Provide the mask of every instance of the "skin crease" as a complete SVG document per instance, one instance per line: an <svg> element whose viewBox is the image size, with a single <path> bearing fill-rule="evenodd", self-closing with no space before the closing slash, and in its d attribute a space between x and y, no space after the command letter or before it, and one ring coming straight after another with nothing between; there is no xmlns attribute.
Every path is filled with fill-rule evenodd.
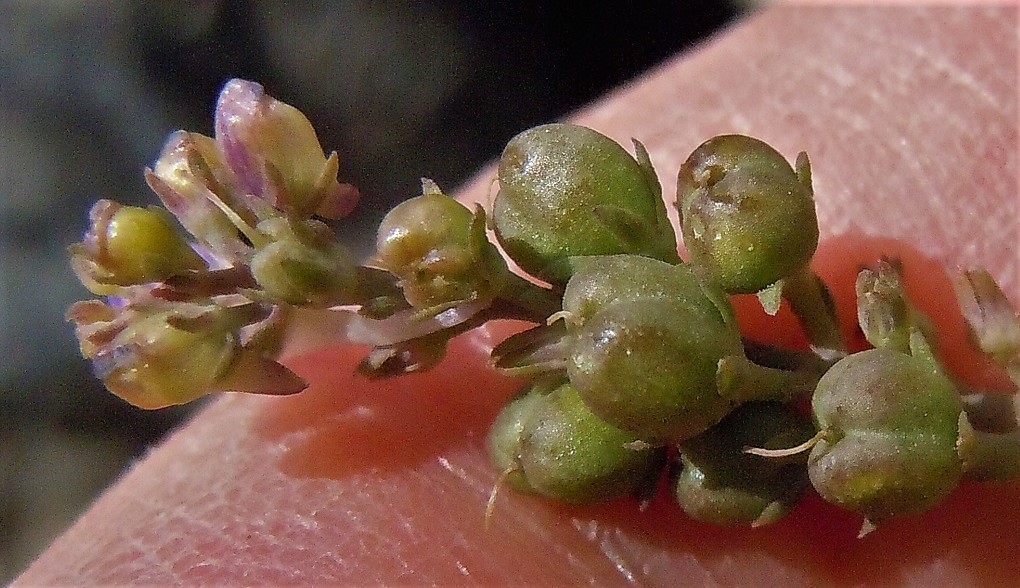
<svg viewBox="0 0 1020 588"><path fill-rule="evenodd" d="M504 325L460 339L437 371L376 384L347 375L364 350L321 350L289 361L313 386L301 395L283 399L224 395L131 470L17 580L15 585L92 584L480 584L803 585L1009 585L1019 576L1020 483L967 484L931 513L890 522L862 540L854 539L861 520L810 498L776 526L760 529L720 529L692 522L661 499L641 513L630 500L590 508L569 508L507 491L499 495L490 530L482 526L486 499L496 478L482 450L488 423L517 384L483 369L485 349ZM701 141L717 133L740 132L763 138L791 159L802 149L811 154L822 238L831 240L814 264L827 279L846 280L862 261L883 253L904 255L914 285L936 273L926 267L985 266L1017 301L1017 12L1016 8L776 7L747 19L705 46L672 61L574 117L624 143L637 136L648 148L671 200L677 166ZM459 193L465 201L487 199L491 170ZM741 311L746 324L759 324L751 311ZM952 316L951 303L930 310Z"/></svg>

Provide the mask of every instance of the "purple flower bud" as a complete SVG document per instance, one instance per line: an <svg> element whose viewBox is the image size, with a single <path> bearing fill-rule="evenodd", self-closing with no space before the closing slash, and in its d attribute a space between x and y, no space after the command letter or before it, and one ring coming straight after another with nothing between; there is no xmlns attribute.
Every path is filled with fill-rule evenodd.
<svg viewBox="0 0 1020 588"><path fill-rule="evenodd" d="M215 113L216 141L224 156L226 165L232 170L238 189L263 200L291 217L306 218L314 214L331 218L342 217L352 210L358 198L358 190L351 185L339 183L337 179L338 159L335 152L326 157L309 120L297 109L267 95L260 84L238 79L228 81L220 94Z"/></svg>

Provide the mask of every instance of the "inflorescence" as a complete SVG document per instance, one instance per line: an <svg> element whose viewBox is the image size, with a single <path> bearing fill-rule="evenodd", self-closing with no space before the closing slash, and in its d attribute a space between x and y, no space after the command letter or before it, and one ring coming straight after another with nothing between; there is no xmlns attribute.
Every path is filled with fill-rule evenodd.
<svg viewBox="0 0 1020 588"><path fill-rule="evenodd" d="M222 89L215 111L215 138L182 131L172 134L146 179L164 207L130 207L102 199L90 210L91 229L70 250L73 270L97 299L75 303L68 311L83 353L110 391L138 407L153 409L187 402L220 390L282 395L300 392L306 383L276 360L296 324L312 324L337 341L371 345L358 370L369 377L389 377L434 367L452 337L493 319L518 318L536 326L507 338L492 351L495 368L527 378L530 384L504 407L492 425L488 449L502 485L578 505L627 495L649 497L666 471L676 503L693 519L726 525L767 525L784 516L810 487L827 501L864 516L862 535L890 517L923 511L937 504L964 479L1011 479L1020 475L1020 432L1017 395L969 391L952 381L932 350L931 324L904 294L896 261L882 260L860 273L856 284L859 324L872 348L849 355L827 287L808 267L819 238L809 160L802 152L793 166L765 142L736 134L706 140L679 168L677 200L687 261L681 259L655 171L643 146L635 140L636 157L597 131L570 124L548 124L524 131L508 143L498 165L499 190L489 210L466 207L424 179L421 194L392 208L378 228L375 254L359 265L324 222L352 212L359 190L338 180L338 154L325 155L310 123L299 111L268 96L258 84L233 79ZM976 344L1020 385L1020 318L987 272L974 270L957 278L957 295ZM742 336L728 295L755 292L769 315L787 300L809 340L811 351L770 348ZM528 280L511 271L503 255L487 237L488 230Z"/></svg>

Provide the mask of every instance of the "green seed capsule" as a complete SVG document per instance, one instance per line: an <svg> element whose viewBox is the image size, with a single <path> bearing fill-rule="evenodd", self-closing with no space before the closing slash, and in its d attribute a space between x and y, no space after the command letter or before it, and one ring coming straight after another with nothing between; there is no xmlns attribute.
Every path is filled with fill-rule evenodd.
<svg viewBox="0 0 1020 588"><path fill-rule="evenodd" d="M886 349L873 349L849 356L836 363L820 380L812 400L813 413L822 432L820 441L813 447L808 462L811 482L821 496L828 501L863 515L873 523L898 515L924 511L942 500L959 482L962 467L957 452L962 402L952 384L938 369L934 362Z"/></svg>
<svg viewBox="0 0 1020 588"><path fill-rule="evenodd" d="M739 331L723 321L719 313L702 313L669 298L648 298L611 304L599 311L573 333L567 369L570 380L592 411L607 421L648 441L679 442L700 433L723 418L738 403L719 392L716 377L719 362L723 357L743 354Z"/></svg>
<svg viewBox="0 0 1020 588"><path fill-rule="evenodd" d="M443 193L432 182L426 182L423 195L407 200L391 210L379 226L377 237L377 250L374 263L399 277L405 298L413 307L424 308L464 300L492 297L507 274L507 267L495 247L485 239L482 219L477 220L468 208Z"/></svg>
<svg viewBox="0 0 1020 588"><path fill-rule="evenodd" d="M803 155L798 159L796 172L779 153L762 141L741 135L721 135L713 138L699 146L681 167L678 179L678 198L684 242L694 263L705 266L724 290L731 293L751 293L760 291L807 264L815 251L818 239L818 229L807 158Z"/></svg>
<svg viewBox="0 0 1020 588"><path fill-rule="evenodd" d="M565 384L548 393L535 389L508 404L495 421L489 437L490 454L496 467L504 471L517 465L520 469L507 477L507 482L514 487L573 504L585 504L628 495L636 492L653 477L662 464L663 450L652 448L634 449L635 436L609 425L591 413L585 406L572 386Z"/></svg>
<svg viewBox="0 0 1020 588"><path fill-rule="evenodd" d="M734 323L733 310L723 292L699 279L689 265L675 265L637 255L586 256L571 260L574 271L564 290L562 307L569 314L568 323L574 325L583 324L594 314L609 304L624 301L651 298L669 298L687 306L708 317L718 314L726 324Z"/></svg>
<svg viewBox="0 0 1020 588"><path fill-rule="evenodd" d="M508 472L505 477L505 483L515 490L522 492L534 493L535 491L528 483L520 463L522 441L526 434L536 408L546 401L545 397L548 391L542 390L536 387L531 387L519 394L502 408L490 428L487 442L490 460L498 472Z"/></svg>
<svg viewBox="0 0 1020 588"><path fill-rule="evenodd" d="M693 519L714 524L763 526L777 521L794 506L808 485L805 453L779 459L746 454L743 450L747 446L777 449L802 444L815 433L809 419L792 408L778 402L754 402L742 405L716 425L699 435L681 444L679 448L682 469L676 474L673 485L673 494L681 508Z"/></svg>
<svg viewBox="0 0 1020 588"><path fill-rule="evenodd" d="M671 261L677 260L675 235L668 221L657 183L650 179L651 173L614 141L588 128L567 124L551 124L532 128L514 137L505 148L499 164L500 189L494 201L493 211L496 236L506 251L525 271L553 283L564 283L570 275L569 256L634 253Z"/></svg>

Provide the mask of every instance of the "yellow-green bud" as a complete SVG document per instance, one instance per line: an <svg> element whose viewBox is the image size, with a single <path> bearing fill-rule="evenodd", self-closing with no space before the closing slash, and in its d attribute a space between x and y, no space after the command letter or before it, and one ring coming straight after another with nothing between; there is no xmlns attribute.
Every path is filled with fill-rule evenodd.
<svg viewBox="0 0 1020 588"><path fill-rule="evenodd" d="M186 330L172 326L168 319L174 316L172 312L163 312L135 319L116 336L110 344L93 359L96 369L110 391L132 404L143 408L152 409L189 402L210 392L218 377L225 372L235 353L237 343L230 324L221 320L212 320L207 328L199 330Z"/></svg>
<svg viewBox="0 0 1020 588"><path fill-rule="evenodd" d="M258 284L272 300L300 306L325 307L349 303L357 286L355 266L348 252L334 237L326 226L314 220L293 221L280 217L261 222L256 228L273 240L257 250L250 263L251 272Z"/></svg>
<svg viewBox="0 0 1020 588"><path fill-rule="evenodd" d="M505 263L494 246L485 239L483 219L477 218L468 208L441 192L433 183L426 181L423 186L423 194L399 204L386 215L379 227L374 263L398 277L405 297L413 307L423 308L465 300L487 299L495 296L508 271Z"/></svg>
<svg viewBox="0 0 1020 588"><path fill-rule="evenodd" d="M114 292L116 287L160 281L183 272L205 268L205 262L189 246L171 224L171 220L161 209L124 206L108 200L101 200L94 205L90 214L92 225L83 242L71 247L75 266L83 283L96 294L108 294Z"/></svg>

